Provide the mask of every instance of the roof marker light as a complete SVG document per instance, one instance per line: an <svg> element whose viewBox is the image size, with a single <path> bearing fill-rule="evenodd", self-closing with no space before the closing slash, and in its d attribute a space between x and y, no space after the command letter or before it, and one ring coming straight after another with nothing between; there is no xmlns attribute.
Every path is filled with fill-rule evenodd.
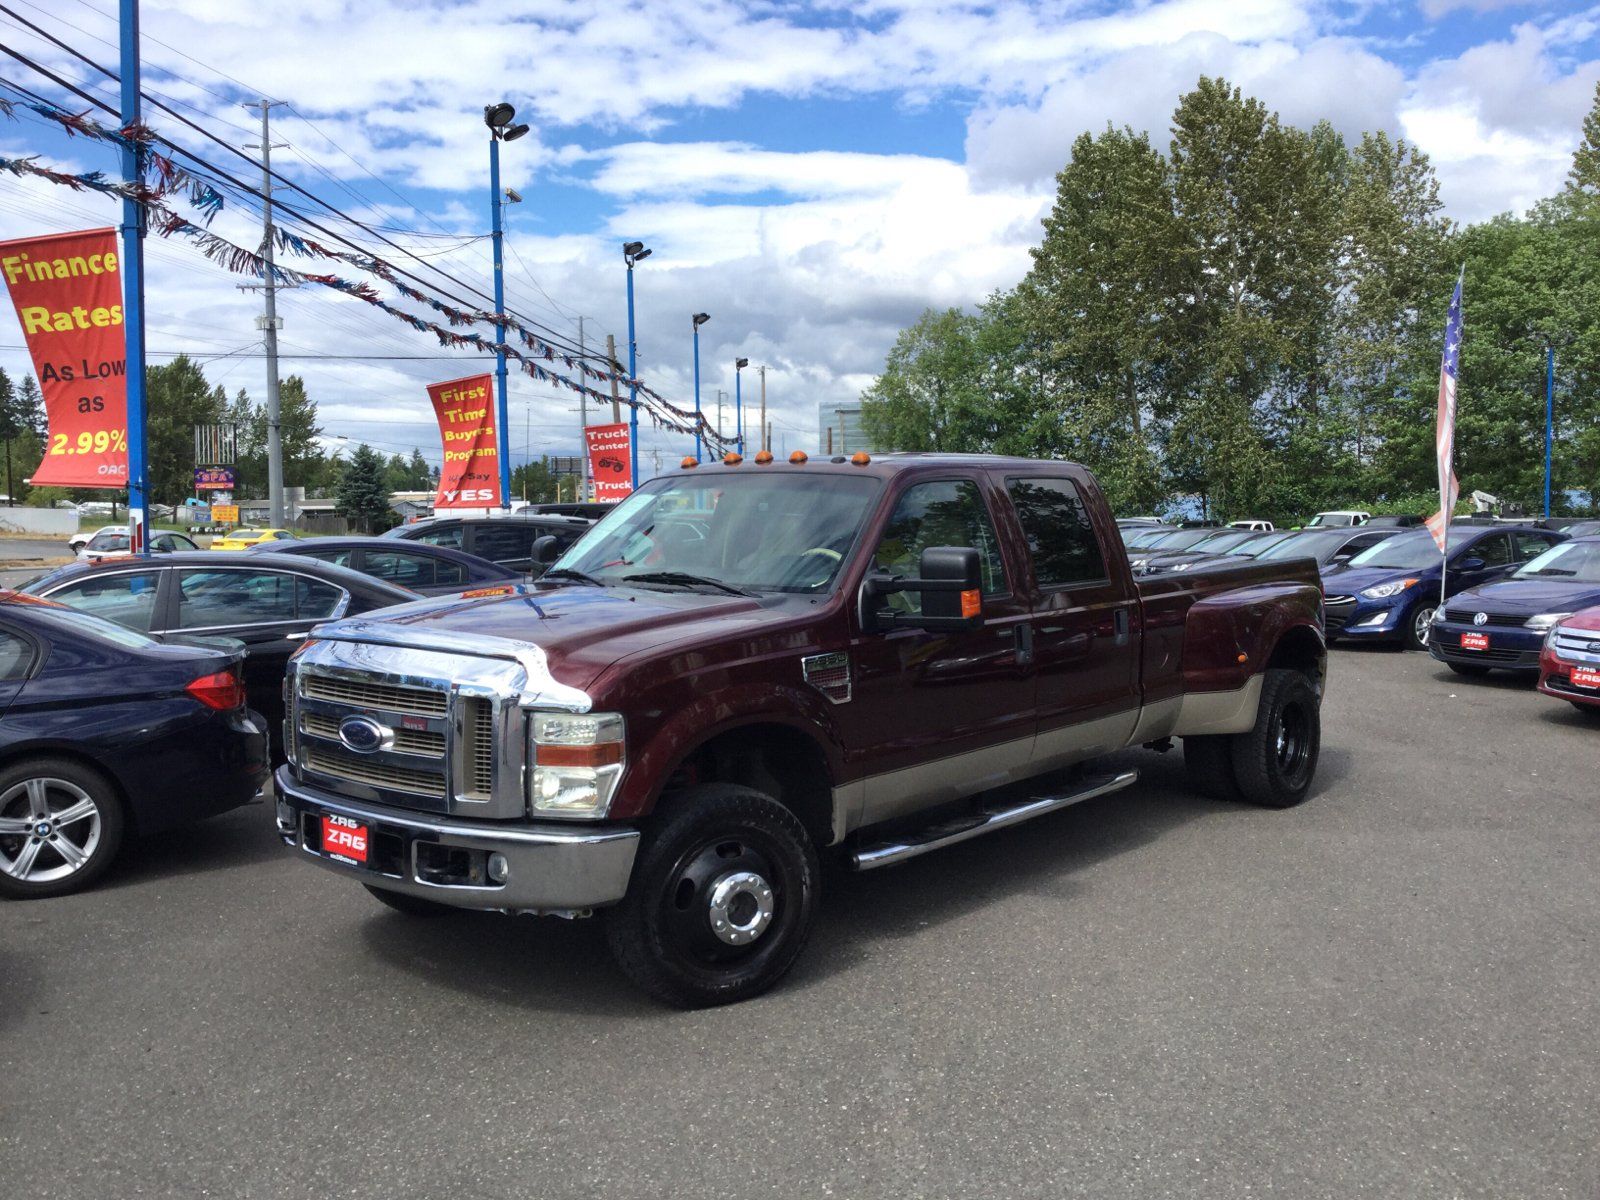
<svg viewBox="0 0 1600 1200"><path fill-rule="evenodd" d="M686 456L681 460L680 467L683 469L694 469L698 464L698 460L692 456Z"/></svg>
<svg viewBox="0 0 1600 1200"><path fill-rule="evenodd" d="M756 454L754 461L759 465L765 465L773 462L773 455L768 451L763 449Z"/></svg>
<svg viewBox="0 0 1600 1200"><path fill-rule="evenodd" d="M863 451L858 451L850 458L850 462L854 465L859 466L864 466L869 464L871 460L869 455Z"/></svg>
<svg viewBox="0 0 1600 1200"><path fill-rule="evenodd" d="M742 463L743 457L739 453L733 452L728 452L723 459L724 465L735 466Z"/></svg>
<svg viewBox="0 0 1600 1200"><path fill-rule="evenodd" d="M803 451L798 449L789 455L789 463L796 465L802 465L808 461L808 455Z"/></svg>

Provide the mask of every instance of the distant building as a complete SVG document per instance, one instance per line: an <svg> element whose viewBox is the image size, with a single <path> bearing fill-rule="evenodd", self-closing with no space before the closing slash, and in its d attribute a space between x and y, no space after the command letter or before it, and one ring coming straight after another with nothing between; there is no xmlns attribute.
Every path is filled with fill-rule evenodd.
<svg viewBox="0 0 1600 1200"><path fill-rule="evenodd" d="M874 454L884 452L883 448L873 443L864 432L861 421L862 408L859 403L840 404L823 402L818 405L818 451L823 454L850 454L863 450Z"/></svg>

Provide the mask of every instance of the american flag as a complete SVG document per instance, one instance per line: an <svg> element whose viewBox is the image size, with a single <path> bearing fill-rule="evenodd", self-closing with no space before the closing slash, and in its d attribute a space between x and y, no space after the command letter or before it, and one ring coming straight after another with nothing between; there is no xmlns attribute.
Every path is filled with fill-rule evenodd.
<svg viewBox="0 0 1600 1200"><path fill-rule="evenodd" d="M1457 403L1457 383L1463 322L1462 305L1464 266L1455 286L1448 314L1437 404L1436 457L1440 496L1440 511L1428 518L1426 525L1443 555L1445 551L1451 515L1459 496L1459 485L1453 469L1453 452Z"/></svg>

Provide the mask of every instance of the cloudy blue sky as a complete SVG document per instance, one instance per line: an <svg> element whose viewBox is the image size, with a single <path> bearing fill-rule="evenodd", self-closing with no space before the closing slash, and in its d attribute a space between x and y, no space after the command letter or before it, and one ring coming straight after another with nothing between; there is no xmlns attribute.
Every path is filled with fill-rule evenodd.
<svg viewBox="0 0 1600 1200"><path fill-rule="evenodd" d="M257 140L240 102L263 94L289 103L275 119L276 163L300 184L457 277L488 287L485 102L509 99L534 132L504 149L504 180L525 198L507 209L511 307L575 340L580 315L591 343L626 332L621 241L640 237L656 252L637 269L640 375L673 400L691 402L690 313L711 312L702 337L703 398L731 388L734 357L765 365L777 448L815 447L818 405L852 401L879 368L896 332L927 306L968 305L1020 279L1073 138L1111 122L1150 130L1163 145L1174 100L1203 73L1224 75L1298 124L1325 118L1350 135L1378 127L1414 141L1434 159L1450 214L1465 221L1523 207L1558 188L1600 75L1600 5L1566 0L1169 0L978 4L933 0L732 4L718 0L397 2L145 0L147 86L235 145ZM304 374L329 432L438 457L423 384L478 368L360 303L311 287L283 297L285 370ZM251 354L259 302L185 243L151 240L150 347L205 356L212 380L261 394L265 367ZM0 238L115 222L112 204L0 175ZM114 0L0 0L92 58L115 67ZM511 445L568 454L576 447L576 398L513 375ZM104 149L25 119L0 123L0 155L35 154L67 170L116 169ZM108 98L114 86L0 12L0 41ZM213 228L238 242L259 238L259 216L232 205ZM0 366L26 368L10 306L0 316ZM674 461L688 448L683 438L647 435L645 463ZM0 78L58 96L23 64L6 60ZM182 143L202 144L159 114L150 123Z"/></svg>

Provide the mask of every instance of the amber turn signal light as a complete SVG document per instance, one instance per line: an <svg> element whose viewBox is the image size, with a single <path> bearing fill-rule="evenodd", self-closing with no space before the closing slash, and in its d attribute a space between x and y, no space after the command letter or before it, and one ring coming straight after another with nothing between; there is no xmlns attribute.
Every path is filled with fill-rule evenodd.
<svg viewBox="0 0 1600 1200"><path fill-rule="evenodd" d="M698 464L698 460L691 456L686 456L681 460L680 467L684 469L694 469Z"/></svg>
<svg viewBox="0 0 1600 1200"><path fill-rule="evenodd" d="M732 466L739 465L743 460L742 455L735 452L728 452L723 459L724 465Z"/></svg>
<svg viewBox="0 0 1600 1200"><path fill-rule="evenodd" d="M960 592L961 614L964 619L971 619L981 615L981 594L979 590L971 589Z"/></svg>
<svg viewBox="0 0 1600 1200"><path fill-rule="evenodd" d="M754 460L756 464L761 465L770 464L773 460L773 456L768 450L762 450L756 455Z"/></svg>
<svg viewBox="0 0 1600 1200"><path fill-rule="evenodd" d="M851 456L850 462L854 465L861 466L869 464L871 460L869 455L863 451L859 451Z"/></svg>
<svg viewBox="0 0 1600 1200"><path fill-rule="evenodd" d="M583 767L596 768L621 763L623 755L623 745L620 741L582 745L566 745L538 744L536 750L536 765L542 767Z"/></svg>
<svg viewBox="0 0 1600 1200"><path fill-rule="evenodd" d="M803 450L796 450L789 455L789 463L796 465L801 465L808 461L808 456Z"/></svg>

